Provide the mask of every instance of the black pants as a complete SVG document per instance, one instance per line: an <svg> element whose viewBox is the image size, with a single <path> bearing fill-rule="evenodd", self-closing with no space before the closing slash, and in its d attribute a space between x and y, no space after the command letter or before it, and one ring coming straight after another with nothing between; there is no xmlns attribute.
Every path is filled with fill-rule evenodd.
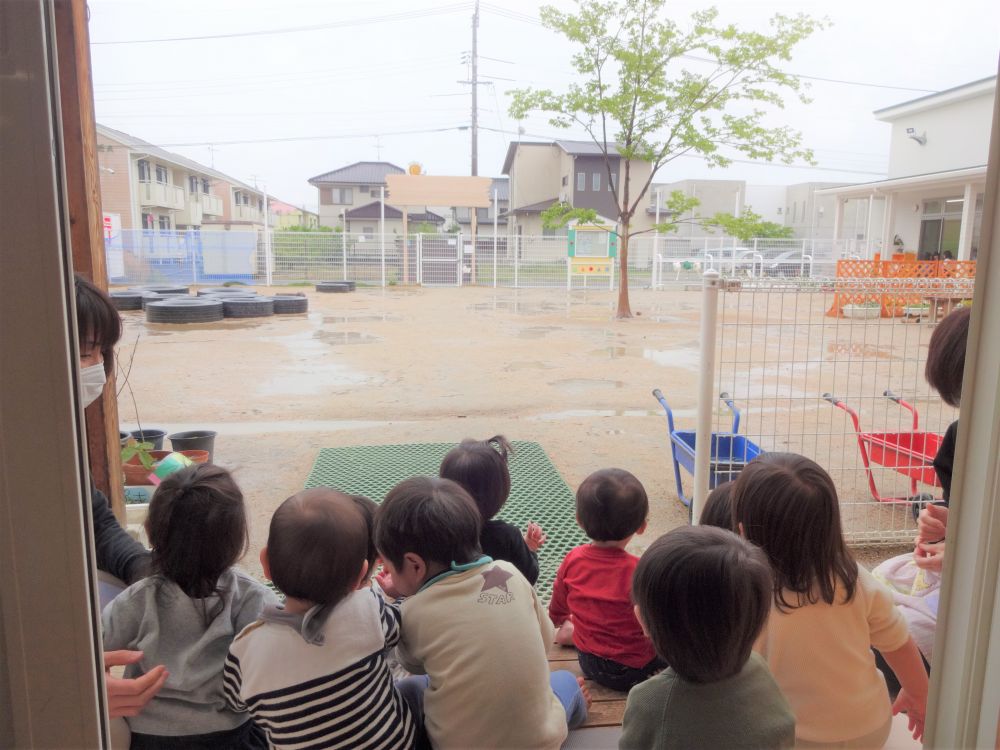
<svg viewBox="0 0 1000 750"><path fill-rule="evenodd" d="M889 694L891 699L895 700L901 688L901 686L895 674L880 652L876 649L872 648L872 652L874 653L877 667L883 674L885 678ZM929 676L930 673L930 666L925 657L921 653L921 658Z"/></svg>
<svg viewBox="0 0 1000 750"><path fill-rule="evenodd" d="M267 750L269 745L265 734L251 719L236 729L197 735L175 736L162 736L132 732L131 737L130 750Z"/></svg>
<svg viewBox="0 0 1000 750"><path fill-rule="evenodd" d="M644 681L660 670L667 666L662 660L657 657L641 668L633 668L610 659L606 659L578 650L578 658L583 676L605 687L626 693L637 684Z"/></svg>

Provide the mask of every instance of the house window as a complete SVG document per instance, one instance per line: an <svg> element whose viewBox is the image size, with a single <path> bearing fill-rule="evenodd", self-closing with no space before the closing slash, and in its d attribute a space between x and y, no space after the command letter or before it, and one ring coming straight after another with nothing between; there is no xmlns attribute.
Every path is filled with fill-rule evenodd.
<svg viewBox="0 0 1000 750"><path fill-rule="evenodd" d="M596 192L600 191L601 187L601 176L599 172L592 173L592 191Z"/></svg>
<svg viewBox="0 0 1000 750"><path fill-rule="evenodd" d="M568 185L568 175L564 175L563 174L561 183L563 187L569 186Z"/></svg>
<svg viewBox="0 0 1000 750"><path fill-rule="evenodd" d="M374 235L375 232L374 227L370 226L364 226L362 229L362 233L366 235Z"/></svg>
<svg viewBox="0 0 1000 750"><path fill-rule="evenodd" d="M577 182L576 189L579 193L585 191L586 187L586 174L582 172L577 173Z"/></svg>
<svg viewBox="0 0 1000 750"><path fill-rule="evenodd" d="M210 194L210 184L208 178L203 178L201 181L202 188L202 192L207 195Z"/></svg>
<svg viewBox="0 0 1000 750"><path fill-rule="evenodd" d="M350 188L335 188L332 190L333 198L333 202L337 204L348 205L353 203L353 190Z"/></svg>
<svg viewBox="0 0 1000 750"><path fill-rule="evenodd" d="M171 229L170 216L168 215L160 215L158 218L158 226L161 231L168 231Z"/></svg>
<svg viewBox="0 0 1000 750"><path fill-rule="evenodd" d="M137 162L139 181L150 181L150 166L148 161L140 158Z"/></svg>
<svg viewBox="0 0 1000 750"><path fill-rule="evenodd" d="M491 219L490 210L489 208L476 208L476 215L477 221L487 221Z"/></svg>
<svg viewBox="0 0 1000 750"><path fill-rule="evenodd" d="M264 206L264 202L262 198L258 198L258 209L259 211L263 211Z"/></svg>
<svg viewBox="0 0 1000 750"><path fill-rule="evenodd" d="M793 224L797 223L798 219L798 202L793 200L792 209L793 209L792 214L792 222Z"/></svg>
<svg viewBox="0 0 1000 750"><path fill-rule="evenodd" d="M611 172L608 190L612 192L612 189L617 189L618 181L617 177L619 176L615 173Z"/></svg>
<svg viewBox="0 0 1000 750"><path fill-rule="evenodd" d="M370 190L368 186L363 185L358 187L359 194L365 195L369 195L370 194Z"/></svg>
<svg viewBox="0 0 1000 750"><path fill-rule="evenodd" d="M155 227L155 216L151 213L142 213L142 227L145 229L150 230Z"/></svg>
<svg viewBox="0 0 1000 750"><path fill-rule="evenodd" d="M156 180L158 183L162 183L166 184L169 183L169 178L168 171L166 167L160 165L156 165Z"/></svg>
<svg viewBox="0 0 1000 750"><path fill-rule="evenodd" d="M242 195L241 191L235 191L234 194L234 204L236 205L240 205L242 200Z"/></svg>
<svg viewBox="0 0 1000 750"><path fill-rule="evenodd" d="M198 178L194 176L189 176L188 180L189 188L189 192L193 194L197 194L199 192L200 182Z"/></svg>
<svg viewBox="0 0 1000 750"><path fill-rule="evenodd" d="M462 222L466 222L470 220L470 209L467 207L458 207L456 210L456 219Z"/></svg>

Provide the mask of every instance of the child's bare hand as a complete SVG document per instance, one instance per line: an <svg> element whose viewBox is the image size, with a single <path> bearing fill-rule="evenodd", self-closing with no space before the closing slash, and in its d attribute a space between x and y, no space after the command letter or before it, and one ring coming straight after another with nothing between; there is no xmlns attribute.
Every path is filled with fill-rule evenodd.
<svg viewBox="0 0 1000 750"><path fill-rule="evenodd" d="M918 567L922 569L940 573L942 569L945 555L946 543L943 541L935 544L918 542L914 552L914 562Z"/></svg>
<svg viewBox="0 0 1000 750"><path fill-rule="evenodd" d="M524 537L525 543L532 552L537 552L543 546L547 539L547 536L539 524L532 522L528 524Z"/></svg>
<svg viewBox="0 0 1000 750"><path fill-rule="evenodd" d="M387 596L393 599L397 599L402 596L394 584L391 574L382 569L375 577L379 585Z"/></svg>
<svg viewBox="0 0 1000 750"><path fill-rule="evenodd" d="M906 713L908 720L908 728L915 740L920 741L923 735L925 718L925 700L921 701L908 694L904 688L899 693L893 705L893 714Z"/></svg>
<svg viewBox="0 0 1000 750"><path fill-rule="evenodd" d="M948 518L948 507L931 504L925 506L921 511L918 518L918 542L934 543L945 538Z"/></svg>

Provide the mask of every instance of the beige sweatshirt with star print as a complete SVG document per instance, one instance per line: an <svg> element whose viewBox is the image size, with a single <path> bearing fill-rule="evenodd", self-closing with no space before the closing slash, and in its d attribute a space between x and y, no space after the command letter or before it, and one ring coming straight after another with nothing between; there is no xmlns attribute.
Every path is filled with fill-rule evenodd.
<svg viewBox="0 0 1000 750"><path fill-rule="evenodd" d="M425 723L434 748L493 748L558 749L567 735L566 713L550 687L547 651L553 640L553 627L532 586L512 564L498 561L439 579L402 603L402 639L397 651L401 662L410 672L429 675L430 685L424 697Z"/></svg>

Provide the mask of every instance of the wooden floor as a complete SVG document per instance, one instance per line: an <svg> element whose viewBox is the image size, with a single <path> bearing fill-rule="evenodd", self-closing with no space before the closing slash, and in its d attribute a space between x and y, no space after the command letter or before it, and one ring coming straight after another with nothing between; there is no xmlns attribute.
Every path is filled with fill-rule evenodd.
<svg viewBox="0 0 1000 750"><path fill-rule="evenodd" d="M627 694L609 689L587 679L586 684L590 691L593 702L583 727L598 727L621 726ZM582 676L575 649L557 645L553 645L548 656L550 671L566 670L578 676Z"/></svg>

